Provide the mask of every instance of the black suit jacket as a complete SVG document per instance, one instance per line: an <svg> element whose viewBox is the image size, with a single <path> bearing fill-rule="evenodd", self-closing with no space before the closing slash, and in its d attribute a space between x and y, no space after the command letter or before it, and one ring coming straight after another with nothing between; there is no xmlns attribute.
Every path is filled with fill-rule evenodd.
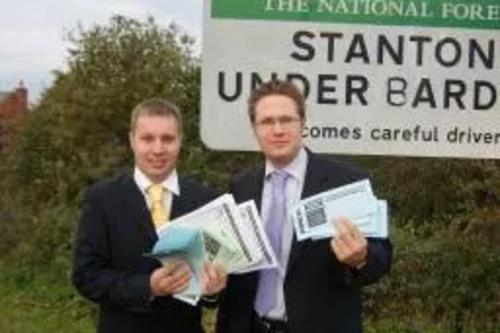
<svg viewBox="0 0 500 333"><path fill-rule="evenodd" d="M72 273L72 282L82 296L99 304L98 333L203 333L201 322L201 311L199 307L194 307L169 297L151 298L149 279L152 272L161 265L156 260L145 257L144 253L149 252L158 238L145 200L131 173L96 184L88 189L85 196L84 205L78 227L75 243ZM180 196L174 196L171 211L171 219L192 211L216 197L216 193L194 182L179 178Z"/></svg>
<svg viewBox="0 0 500 333"><path fill-rule="evenodd" d="M376 282L389 269L391 258L391 246L388 240L369 239L367 264L359 270L352 269L340 263L333 255L328 240L297 242L294 237L290 254L284 288L288 324L292 333L357 333L362 331L360 286ZM226 290L222 296L217 321L217 333L254 333L259 331L256 314L253 310L258 282L258 272L242 275L230 276ZM305 198L324 191L366 178L366 174L352 167L328 160L308 152L309 157L303 190L301 197ZM260 208L265 169L263 165L238 175L232 183L232 192L238 202L254 199Z"/></svg>

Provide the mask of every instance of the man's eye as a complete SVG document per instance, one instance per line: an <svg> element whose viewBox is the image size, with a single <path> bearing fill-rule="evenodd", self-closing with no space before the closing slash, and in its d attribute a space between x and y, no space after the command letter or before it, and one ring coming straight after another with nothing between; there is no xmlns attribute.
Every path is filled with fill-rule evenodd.
<svg viewBox="0 0 500 333"><path fill-rule="evenodd" d="M274 119L270 118L267 118L261 121L261 123L262 125L267 126L272 126L274 123L275 122Z"/></svg>
<svg viewBox="0 0 500 333"><path fill-rule="evenodd" d="M169 136L165 137L161 137L163 138L161 139L163 143L170 143L174 141L174 138Z"/></svg>

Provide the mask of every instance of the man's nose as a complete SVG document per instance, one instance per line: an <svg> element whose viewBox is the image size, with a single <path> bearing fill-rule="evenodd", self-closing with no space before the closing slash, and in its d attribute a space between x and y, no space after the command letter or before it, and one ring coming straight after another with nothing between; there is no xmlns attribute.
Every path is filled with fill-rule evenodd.
<svg viewBox="0 0 500 333"><path fill-rule="evenodd" d="M153 143L153 152L158 153L164 151L164 146L161 140L155 140Z"/></svg>
<svg viewBox="0 0 500 333"><path fill-rule="evenodd" d="M280 134L284 132L284 128L283 124L279 121L275 121L273 124L272 128L272 132L275 134Z"/></svg>

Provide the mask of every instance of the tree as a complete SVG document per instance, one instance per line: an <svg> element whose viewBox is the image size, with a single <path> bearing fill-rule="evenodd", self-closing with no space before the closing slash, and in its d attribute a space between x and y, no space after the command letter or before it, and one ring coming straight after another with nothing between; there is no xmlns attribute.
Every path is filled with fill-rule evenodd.
<svg viewBox="0 0 500 333"><path fill-rule="evenodd" d="M128 151L128 131L130 112L141 100L151 97L163 97L171 100L180 106L188 124L193 124L190 120L197 112L199 89L199 62L192 52L193 40L175 26L161 27L151 17L143 22L121 16L114 16L106 26L95 25L87 29L80 26L67 37L70 45L65 70L55 72L55 82L43 95L39 104L34 108L16 139L8 158L2 166L4 174L2 200L9 201L8 211L2 211L2 216L9 216L9 223L0 224L0 231L4 231L5 247L36 264L40 262L50 265L50 259L69 258L72 231L82 191L90 183L131 166L131 155Z"/></svg>
<svg viewBox="0 0 500 333"><path fill-rule="evenodd" d="M174 26L163 28L150 18L143 22L121 16L114 16L107 27L96 25L86 30L81 26L67 37L71 44L66 66L68 70L55 72L55 83L45 92L39 105L35 108L24 132L19 139L16 154L15 188L30 188L30 195L34 202L37 198L52 198L59 202L72 202L87 184L130 164L127 136L130 111L141 100L151 97L162 97L170 99L179 105L188 119L197 111L197 101L193 97L198 89L198 61L191 52L193 41Z"/></svg>

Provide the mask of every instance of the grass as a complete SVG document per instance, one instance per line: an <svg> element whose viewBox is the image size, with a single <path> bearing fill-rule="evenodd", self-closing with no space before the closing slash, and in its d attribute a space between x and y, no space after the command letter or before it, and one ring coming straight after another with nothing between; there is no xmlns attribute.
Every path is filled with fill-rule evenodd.
<svg viewBox="0 0 500 333"><path fill-rule="evenodd" d="M29 274L20 272L13 268L0 264L0 333L38 333L42 332L63 333L91 333L96 331L93 319L92 307L78 296L69 284L61 284L61 278L49 273ZM204 313L204 323L208 333L213 332L215 316L215 311L207 309Z"/></svg>
<svg viewBox="0 0 500 333"><path fill-rule="evenodd" d="M68 333L81 333L94 331L89 307L74 294L70 286L56 283L55 279L45 274L27 277L5 266L0 266L0 333L37 333L41 332Z"/></svg>
<svg viewBox="0 0 500 333"><path fill-rule="evenodd" d="M93 311L91 306L79 297L68 283L63 283L60 274L40 272L36 274L23 273L11 267L0 264L0 333L38 333L42 332L65 333L91 333L95 332ZM448 333L465 332L455 330L451 327L439 324L435 320L431 320L423 313L416 313L412 318L399 318L386 316L391 318L379 318L375 321L367 317L365 323L365 333ZM204 314L204 322L207 333L212 333L215 319L215 311L207 310ZM488 331L489 332L473 331L477 333L500 333L500 326Z"/></svg>

